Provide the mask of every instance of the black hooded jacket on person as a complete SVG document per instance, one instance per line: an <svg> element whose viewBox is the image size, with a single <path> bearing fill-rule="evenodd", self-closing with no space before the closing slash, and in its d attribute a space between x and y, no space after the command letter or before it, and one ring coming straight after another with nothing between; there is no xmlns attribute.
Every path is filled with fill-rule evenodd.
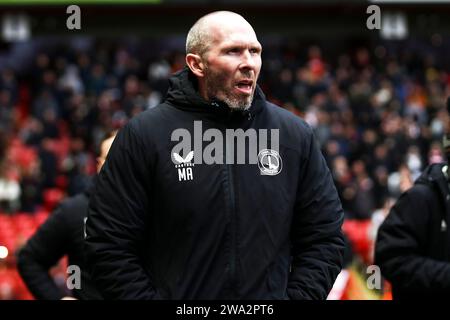
<svg viewBox="0 0 450 320"><path fill-rule="evenodd" d="M417 180L412 188L402 194L379 229L377 237L375 255L375 263L380 267L382 275L392 284L393 298L398 300L415 299L442 299L450 295L450 235L448 231L448 224L450 216L450 198L448 181L442 170L445 164L433 164L428 167Z"/></svg>
<svg viewBox="0 0 450 320"><path fill-rule="evenodd" d="M80 284L72 289L72 295L79 300L102 299L100 295L93 285L85 266L84 245L84 223L87 213L89 197L93 184L87 190L62 202L58 207L38 229L36 233L30 238L18 254L18 270L25 283L35 298L41 300L58 300L69 294L57 285L49 273L51 268L64 256L68 255L68 266L79 266ZM70 268L67 276L76 276L78 269ZM72 285L77 285L77 279L69 280Z"/></svg>
<svg viewBox="0 0 450 320"><path fill-rule="evenodd" d="M344 244L341 228L343 211L330 173L308 125L298 117L268 102L258 87L251 109L245 112L233 111L219 101L208 103L200 97L196 90L196 81L190 71L184 69L170 79L170 90L164 103L135 117L118 133L99 176L95 191L91 198L87 223L86 251L93 278L106 299L325 299L341 269ZM223 133L228 129L279 129L279 153L282 163L274 166L281 170L277 175L264 175L257 164L211 164L190 162L192 177L179 174L180 165L172 162L172 149L179 141L170 139L176 129L184 128L194 137L194 121L201 120L203 131L214 128ZM197 136L192 145L194 151L207 152L208 141L204 141L198 150L194 145L202 139ZM186 161L190 155L185 153L180 157Z"/></svg>

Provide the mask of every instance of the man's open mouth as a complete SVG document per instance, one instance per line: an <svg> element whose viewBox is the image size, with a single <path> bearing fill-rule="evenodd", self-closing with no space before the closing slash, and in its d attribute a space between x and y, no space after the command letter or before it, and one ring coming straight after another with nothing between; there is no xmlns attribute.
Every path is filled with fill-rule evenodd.
<svg viewBox="0 0 450 320"><path fill-rule="evenodd" d="M251 80L242 80L237 83L236 87L238 90L239 91L246 94L251 94L253 87L253 81Z"/></svg>

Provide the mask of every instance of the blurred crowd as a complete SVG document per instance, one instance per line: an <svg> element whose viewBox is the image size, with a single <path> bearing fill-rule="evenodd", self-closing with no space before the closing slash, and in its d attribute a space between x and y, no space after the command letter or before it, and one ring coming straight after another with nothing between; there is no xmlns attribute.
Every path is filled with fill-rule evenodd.
<svg viewBox="0 0 450 320"><path fill-rule="evenodd" d="M375 211L383 208L410 186L427 164L444 161L441 143L446 118L445 101L450 92L450 75L434 60L432 55L422 55L409 52L390 54L381 45L372 52L367 48L356 48L353 55L345 53L337 57L335 64L331 64L322 53L319 47L313 46L308 49L307 60L295 60L295 53L291 53L291 59L274 74L264 76L272 99L301 116L312 126L334 177L348 219L366 219L372 217ZM265 60L266 66L272 62ZM272 71L266 67L266 73Z"/></svg>
<svg viewBox="0 0 450 320"><path fill-rule="evenodd" d="M279 46L271 45L263 46L263 66L259 83L269 100L305 119L313 129L332 173L348 220L371 221L378 226L397 197L410 186L427 164L444 161L441 143L446 117L445 100L450 94L450 74L433 50L439 49L412 50L406 45L394 49L382 43L368 46L349 46L336 55L332 55L318 45L301 46L292 44ZM1 68L0 81L0 213L35 212L52 209L64 197L76 194L84 189L90 176L95 172L95 158L100 140L109 131L119 128L133 116L158 104L165 96L170 75L184 66L184 54L182 50L157 50L151 54L138 47L97 41L88 50L80 51L63 45L55 49L36 52L30 67L19 72L9 68Z"/></svg>

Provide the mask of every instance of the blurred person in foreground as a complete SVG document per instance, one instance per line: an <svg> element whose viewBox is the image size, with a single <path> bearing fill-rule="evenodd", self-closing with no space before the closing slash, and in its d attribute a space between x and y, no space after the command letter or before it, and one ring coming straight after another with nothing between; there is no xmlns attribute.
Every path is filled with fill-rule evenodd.
<svg viewBox="0 0 450 320"><path fill-rule="evenodd" d="M85 220L87 215L88 203L96 178L93 177L90 185L85 191L66 200L61 204L39 228L18 253L18 270L25 283L35 298L41 300L75 299L86 300L98 300L102 299L92 282L85 266L84 245ZM49 269L53 266L66 254L68 255L68 266L78 266L81 273L80 288L75 287L72 291L73 297L67 296L65 292L57 286L49 273ZM113 131L100 144L99 156L97 158L97 173L100 172L115 136Z"/></svg>
<svg viewBox="0 0 450 320"><path fill-rule="evenodd" d="M203 16L188 32L186 44L186 67L171 78L167 99L161 104L134 117L118 134L89 203L86 244L87 257L92 276L103 296L107 299L325 299L341 269L345 246L341 230L343 211L330 173L310 128L305 122L291 113L268 102L257 83L261 67L261 46L251 25L239 14L221 11ZM199 123L219 140L227 129L238 129L242 132L263 129L279 129L279 149L274 138L261 149L247 152L245 161L254 154L257 161L236 164L233 151L216 148L212 164L197 160L202 152L207 156L209 144L202 140L203 131L195 129ZM189 135L189 145L175 152L176 144L172 139L179 131ZM192 134L199 148L189 146ZM257 146L249 143L245 152ZM236 147L238 159L242 150Z"/></svg>
<svg viewBox="0 0 450 320"><path fill-rule="evenodd" d="M382 275L391 283L393 299L398 300L427 299L438 300L448 297L450 293L450 234L448 230L448 225L450 217L450 209L449 168L447 163L433 163L427 166L411 188L402 194L378 230L375 252L375 263L380 267ZM447 122L448 127L443 143L447 158L447 162L450 158L450 126ZM450 113L450 99L447 99L447 108Z"/></svg>

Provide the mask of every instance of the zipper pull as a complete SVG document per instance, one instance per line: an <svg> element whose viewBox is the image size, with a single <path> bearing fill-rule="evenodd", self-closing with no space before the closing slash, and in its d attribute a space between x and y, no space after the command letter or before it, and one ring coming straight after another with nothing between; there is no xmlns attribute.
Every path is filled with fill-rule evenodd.
<svg viewBox="0 0 450 320"><path fill-rule="evenodd" d="M447 226L445 221L444 218L441 222L441 232L445 232L447 230Z"/></svg>

